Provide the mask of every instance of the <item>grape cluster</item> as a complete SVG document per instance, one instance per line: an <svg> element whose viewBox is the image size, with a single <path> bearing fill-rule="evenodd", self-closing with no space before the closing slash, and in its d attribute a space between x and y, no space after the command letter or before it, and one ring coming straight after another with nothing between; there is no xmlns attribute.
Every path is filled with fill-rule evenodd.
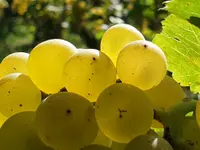
<svg viewBox="0 0 200 150"><path fill-rule="evenodd" d="M126 24L119 24L113 26L106 31L102 37L100 50L92 49L83 49L77 48L69 42L61 39L52 39L43 42L34 47L30 54L22 52L16 52L5 57L0 64L0 125L2 124L0 131L0 149L3 150L137 150L171 150L173 149L167 140L159 136L154 132L150 132L154 128L161 128L166 127L166 124L161 124L158 119L156 120L154 112L159 111L166 113L173 114L171 108L182 101L185 96L183 91L179 84L171 77L166 75L167 69L167 60L165 55L161 49L150 41L145 40L144 36L133 26ZM191 132L190 126L194 126L197 131L200 118L198 116L196 120L193 116L192 119L182 119L187 129L183 134L183 139L194 141L199 137L193 137L187 132ZM197 114L200 110L200 103L198 103ZM170 123L168 126L173 127Z"/></svg>

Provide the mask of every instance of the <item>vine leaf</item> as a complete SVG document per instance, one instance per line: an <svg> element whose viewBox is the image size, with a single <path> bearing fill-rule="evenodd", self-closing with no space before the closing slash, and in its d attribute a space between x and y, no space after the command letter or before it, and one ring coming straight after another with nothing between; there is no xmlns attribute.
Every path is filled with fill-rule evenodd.
<svg viewBox="0 0 200 150"><path fill-rule="evenodd" d="M169 12L174 14L182 18L188 19L192 17L195 17L200 18L200 12L199 14L200 6L200 1L198 0L172 0L170 1L166 1L165 4L166 2L166 7Z"/></svg>
<svg viewBox="0 0 200 150"><path fill-rule="evenodd" d="M173 14L171 14L162 22L163 28L162 33L156 35L153 41L156 45L160 46L166 55L168 62L168 70L172 72L173 74L173 78L183 86L190 86L191 90L195 93L200 91L200 28L192 24L187 20L183 19L183 17L179 17ZM182 7L183 3L191 3L194 1L194 2L193 6L195 4L196 0L187 0L182 0L180 1L185 1L179 4L180 8L181 8L177 14L181 14L180 13L183 8L185 12L185 17L187 18L193 14L192 12L188 12L192 8L184 9L184 7ZM174 6L179 0L172 0L174 1L168 3L167 5L169 10L171 11L172 2L174 2ZM200 17L200 15L196 17Z"/></svg>

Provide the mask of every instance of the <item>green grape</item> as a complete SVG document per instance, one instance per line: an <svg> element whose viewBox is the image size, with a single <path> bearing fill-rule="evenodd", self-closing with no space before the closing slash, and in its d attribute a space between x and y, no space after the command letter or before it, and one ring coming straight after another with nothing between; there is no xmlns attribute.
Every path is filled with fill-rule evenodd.
<svg viewBox="0 0 200 150"><path fill-rule="evenodd" d="M161 109L166 111L173 106L177 104L185 98L185 96L184 92L179 84L172 78L168 76L165 76L165 77L161 82L160 84L153 88L146 91L145 92L150 99L155 109Z"/></svg>
<svg viewBox="0 0 200 150"><path fill-rule="evenodd" d="M9 118L2 126L0 130L0 149L3 150L52 150L52 149L44 145L38 136L36 131L35 130L33 122L35 116L35 112L29 111L25 112L22 112L14 115Z"/></svg>
<svg viewBox="0 0 200 150"><path fill-rule="evenodd" d="M126 150L173 150L172 146L164 139L160 137L149 135L140 135L136 137L128 143L125 149Z"/></svg>
<svg viewBox="0 0 200 150"><path fill-rule="evenodd" d="M0 113L0 129L2 125L7 119L7 117L6 117Z"/></svg>
<svg viewBox="0 0 200 150"><path fill-rule="evenodd" d="M198 100L196 105L196 109L195 114L197 122L200 128L200 100Z"/></svg>
<svg viewBox="0 0 200 150"><path fill-rule="evenodd" d="M165 56L162 50L157 46L149 41L139 40L140 41L135 41L130 43L123 48L120 52L118 56L117 63L117 69L118 75L122 82L126 83L131 84L143 90L147 90L157 85L164 79L167 69L167 61Z"/></svg>
<svg viewBox="0 0 200 150"><path fill-rule="evenodd" d="M163 128L162 122L161 124L159 121L158 121L154 119L153 119L151 127L154 128Z"/></svg>
<svg viewBox="0 0 200 150"><path fill-rule="evenodd" d="M25 111L35 111L40 104L41 102L41 93L39 89L35 86L29 77L23 74L19 73L13 73L3 77L0 81L0 93L1 97L0 106L0 112L7 117L9 117L17 113Z"/></svg>
<svg viewBox="0 0 200 150"><path fill-rule="evenodd" d="M57 150L64 149L77 150L93 142L97 135L98 127L95 118L95 110L92 104L88 100L83 97L73 93L67 92L62 92L55 94L51 95L45 99L45 100L38 108L36 112L35 122L36 124L36 128L40 137L44 143L53 148Z"/></svg>
<svg viewBox="0 0 200 150"><path fill-rule="evenodd" d="M107 87L115 83L116 79L116 69L111 61L108 56L107 56L103 53L97 50L91 49L80 49L77 53L72 56L66 64L65 66L64 73L64 81L66 89L71 92L77 93L86 98L92 102L96 101L100 93Z"/></svg>
<svg viewBox="0 0 200 150"><path fill-rule="evenodd" d="M96 144L101 145L108 147L111 147L112 143L112 140L108 138L108 137L104 135L102 131L99 129L97 135L95 139L92 143L92 144Z"/></svg>
<svg viewBox="0 0 200 150"><path fill-rule="evenodd" d="M124 46L133 41L140 40L144 40L144 36L134 27L130 25L126 24L117 24L108 29L104 34L102 38L100 48L101 46L101 51L103 52L110 57L110 58L113 62L115 66L116 64L117 58L119 53Z"/></svg>
<svg viewBox="0 0 200 150"><path fill-rule="evenodd" d="M48 94L55 93L56 93L61 89L64 87L62 79L64 66L70 56L71 57L77 50L72 44L66 41L58 39L51 39L53 40L48 40L37 45L31 52L28 61L27 65L28 73L30 77L34 83L39 89Z"/></svg>
<svg viewBox="0 0 200 150"><path fill-rule="evenodd" d="M0 67L0 78L4 77L4 76L9 74L12 73L18 73L16 72L22 73L27 75L27 62L29 55L28 53L22 52L17 52L13 53L5 57L2 61Z"/></svg>
<svg viewBox="0 0 200 150"><path fill-rule="evenodd" d="M185 117L183 122L182 125L182 138L186 141L184 142L189 144L187 145L190 145L192 149L193 148L196 147L200 149L200 129L195 118L196 117Z"/></svg>
<svg viewBox="0 0 200 150"><path fill-rule="evenodd" d="M112 140L121 143L127 143L131 140L138 135L146 133L149 129L151 125L153 117L153 110L148 98L144 92L138 88L128 84L121 83L117 83L112 85L104 90L100 95L97 100L96 105L96 114L95 112L97 122L102 132Z"/></svg>
<svg viewBox="0 0 200 150"><path fill-rule="evenodd" d="M94 144L90 144L92 145L89 145L83 148L80 149L82 150L113 150L111 148L100 145Z"/></svg>
<svg viewBox="0 0 200 150"><path fill-rule="evenodd" d="M111 146L112 150L124 150L127 144L128 143L118 143L113 141Z"/></svg>

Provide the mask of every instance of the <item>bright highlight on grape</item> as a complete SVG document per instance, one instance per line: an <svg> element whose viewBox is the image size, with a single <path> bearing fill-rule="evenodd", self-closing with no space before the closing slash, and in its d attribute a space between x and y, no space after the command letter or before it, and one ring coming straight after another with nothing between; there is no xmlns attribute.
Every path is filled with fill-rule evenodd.
<svg viewBox="0 0 200 150"><path fill-rule="evenodd" d="M140 40L144 40L144 36L134 27L130 25L126 24L117 24L108 29L104 34L101 41L101 46L100 50L106 54L108 56L109 56L112 61L113 61L114 65L116 65L117 58L119 53L122 49L124 46L133 41Z"/></svg>
<svg viewBox="0 0 200 150"><path fill-rule="evenodd" d="M159 47L152 43L148 41L141 40L139 41L132 42L125 46L120 52L117 59L117 64L116 66L118 75L122 82L126 83L131 84L143 90L147 90L152 88L157 85L164 79L167 69L167 61L165 56L163 52Z"/></svg>
<svg viewBox="0 0 200 150"><path fill-rule="evenodd" d="M28 53L22 52L17 52L13 53L5 57L2 61L0 65L0 78L1 78L11 73L22 73L27 75L28 74L27 67L27 63L29 55Z"/></svg>
<svg viewBox="0 0 200 150"><path fill-rule="evenodd" d="M45 41L36 46L31 52L28 61L27 65L28 73L31 79L36 86L42 91L48 94L56 93L61 89L64 87L63 80L62 82L63 69L65 64L69 58L70 57L77 51L76 47L70 43L66 41L58 39L53 39L51 40Z"/></svg>

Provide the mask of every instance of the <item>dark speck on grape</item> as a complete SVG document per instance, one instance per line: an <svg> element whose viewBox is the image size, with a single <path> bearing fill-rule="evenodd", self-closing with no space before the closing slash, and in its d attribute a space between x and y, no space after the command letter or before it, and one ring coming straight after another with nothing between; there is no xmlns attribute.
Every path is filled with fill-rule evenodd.
<svg viewBox="0 0 200 150"><path fill-rule="evenodd" d="M94 62L96 59L94 56L93 58Z"/></svg>
<svg viewBox="0 0 200 150"><path fill-rule="evenodd" d="M69 109L67 109L66 112L67 115L70 115L72 111Z"/></svg>

